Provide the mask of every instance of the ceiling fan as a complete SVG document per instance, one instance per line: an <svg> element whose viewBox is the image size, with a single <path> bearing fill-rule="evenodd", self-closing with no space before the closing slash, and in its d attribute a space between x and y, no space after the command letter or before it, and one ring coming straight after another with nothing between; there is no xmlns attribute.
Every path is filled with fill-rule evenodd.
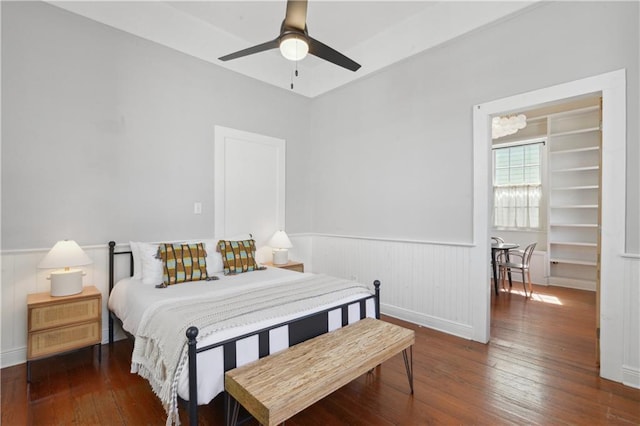
<svg viewBox="0 0 640 426"><path fill-rule="evenodd" d="M225 61L231 60L272 49L279 48L284 57L290 60L295 61L303 59L308 53L354 72L360 68L359 64L325 44L309 36L306 23L307 7L307 0L287 0L286 15L281 27L279 36L273 40L223 56L218 59Z"/></svg>

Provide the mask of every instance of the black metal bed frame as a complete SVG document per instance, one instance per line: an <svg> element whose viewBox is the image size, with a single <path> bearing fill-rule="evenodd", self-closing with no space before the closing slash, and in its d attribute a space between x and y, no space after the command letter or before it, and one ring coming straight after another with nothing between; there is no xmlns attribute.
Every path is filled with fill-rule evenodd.
<svg viewBox="0 0 640 426"><path fill-rule="evenodd" d="M342 325L345 326L348 319L347 311L349 306L360 302L360 320L366 316L366 301L374 298L375 317L380 320L380 281L375 280L373 284L375 289L374 295L369 296L308 315L238 336L197 349L198 328L194 326L187 328L186 337L188 346L189 390L188 412L190 425L194 426L198 424L197 383L197 354L223 346L224 372L228 371L236 367L235 362L236 342L252 336L258 336L259 344L259 359L269 355L268 339L269 331L285 326L289 326L289 347L327 332L326 327L326 317L331 310L342 309ZM110 240L109 244L109 295L115 284L115 256L128 254L130 261L130 276L134 275L133 255L131 250L121 251L115 251L116 242ZM114 321L121 322L117 316L109 309L109 345L114 342Z"/></svg>

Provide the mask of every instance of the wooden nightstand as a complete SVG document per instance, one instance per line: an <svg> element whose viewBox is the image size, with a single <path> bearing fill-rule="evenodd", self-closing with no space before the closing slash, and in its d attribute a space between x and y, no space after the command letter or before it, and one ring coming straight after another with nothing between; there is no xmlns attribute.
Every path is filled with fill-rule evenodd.
<svg viewBox="0 0 640 426"><path fill-rule="evenodd" d="M27 296L28 316L27 376L27 382L31 381L31 361L42 358L94 345L98 347L98 359L101 363L101 343L102 337L101 292L94 286L86 286L81 293L75 295L55 297L48 292L31 294Z"/></svg>
<svg viewBox="0 0 640 426"><path fill-rule="evenodd" d="M266 266L282 268L282 269L286 269L299 272L304 272L304 266L303 262L293 261L289 260L286 264L276 265L275 265L271 262L269 262L265 263Z"/></svg>

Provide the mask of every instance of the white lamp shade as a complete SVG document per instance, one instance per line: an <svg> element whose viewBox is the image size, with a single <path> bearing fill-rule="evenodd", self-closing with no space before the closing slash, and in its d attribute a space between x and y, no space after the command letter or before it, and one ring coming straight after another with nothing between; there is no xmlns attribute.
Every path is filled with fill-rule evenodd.
<svg viewBox="0 0 640 426"><path fill-rule="evenodd" d="M284 249L293 248L292 244L287 235L284 231L280 230L273 235L269 241L269 246L276 249Z"/></svg>
<svg viewBox="0 0 640 426"><path fill-rule="evenodd" d="M50 276L51 286L50 292L52 296L65 296L75 294L82 292L83 287L82 282L82 271L78 270L70 269L70 267L91 264L92 260L86 254L75 241L70 240L58 241L54 246L38 265L39 268L65 268L62 270L52 272Z"/></svg>
<svg viewBox="0 0 640 426"><path fill-rule="evenodd" d="M58 241L54 246L38 265L39 268L47 269L48 268L66 268L85 265L93 263L92 261L77 243L72 240L65 240L63 241Z"/></svg>

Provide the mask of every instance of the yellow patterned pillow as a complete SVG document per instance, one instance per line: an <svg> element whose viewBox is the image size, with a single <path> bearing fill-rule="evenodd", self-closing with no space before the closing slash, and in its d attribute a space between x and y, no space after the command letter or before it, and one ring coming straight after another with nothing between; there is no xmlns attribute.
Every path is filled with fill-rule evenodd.
<svg viewBox="0 0 640 426"><path fill-rule="evenodd" d="M223 271L225 275L234 274L257 270L258 266L255 260L255 242L252 238L248 240L238 241L219 240L218 244L218 248L221 253L224 267Z"/></svg>
<svg viewBox="0 0 640 426"><path fill-rule="evenodd" d="M207 255L203 243L164 243L159 245L157 257L162 261L163 267L163 285L166 286L189 281L207 280L206 259Z"/></svg>

